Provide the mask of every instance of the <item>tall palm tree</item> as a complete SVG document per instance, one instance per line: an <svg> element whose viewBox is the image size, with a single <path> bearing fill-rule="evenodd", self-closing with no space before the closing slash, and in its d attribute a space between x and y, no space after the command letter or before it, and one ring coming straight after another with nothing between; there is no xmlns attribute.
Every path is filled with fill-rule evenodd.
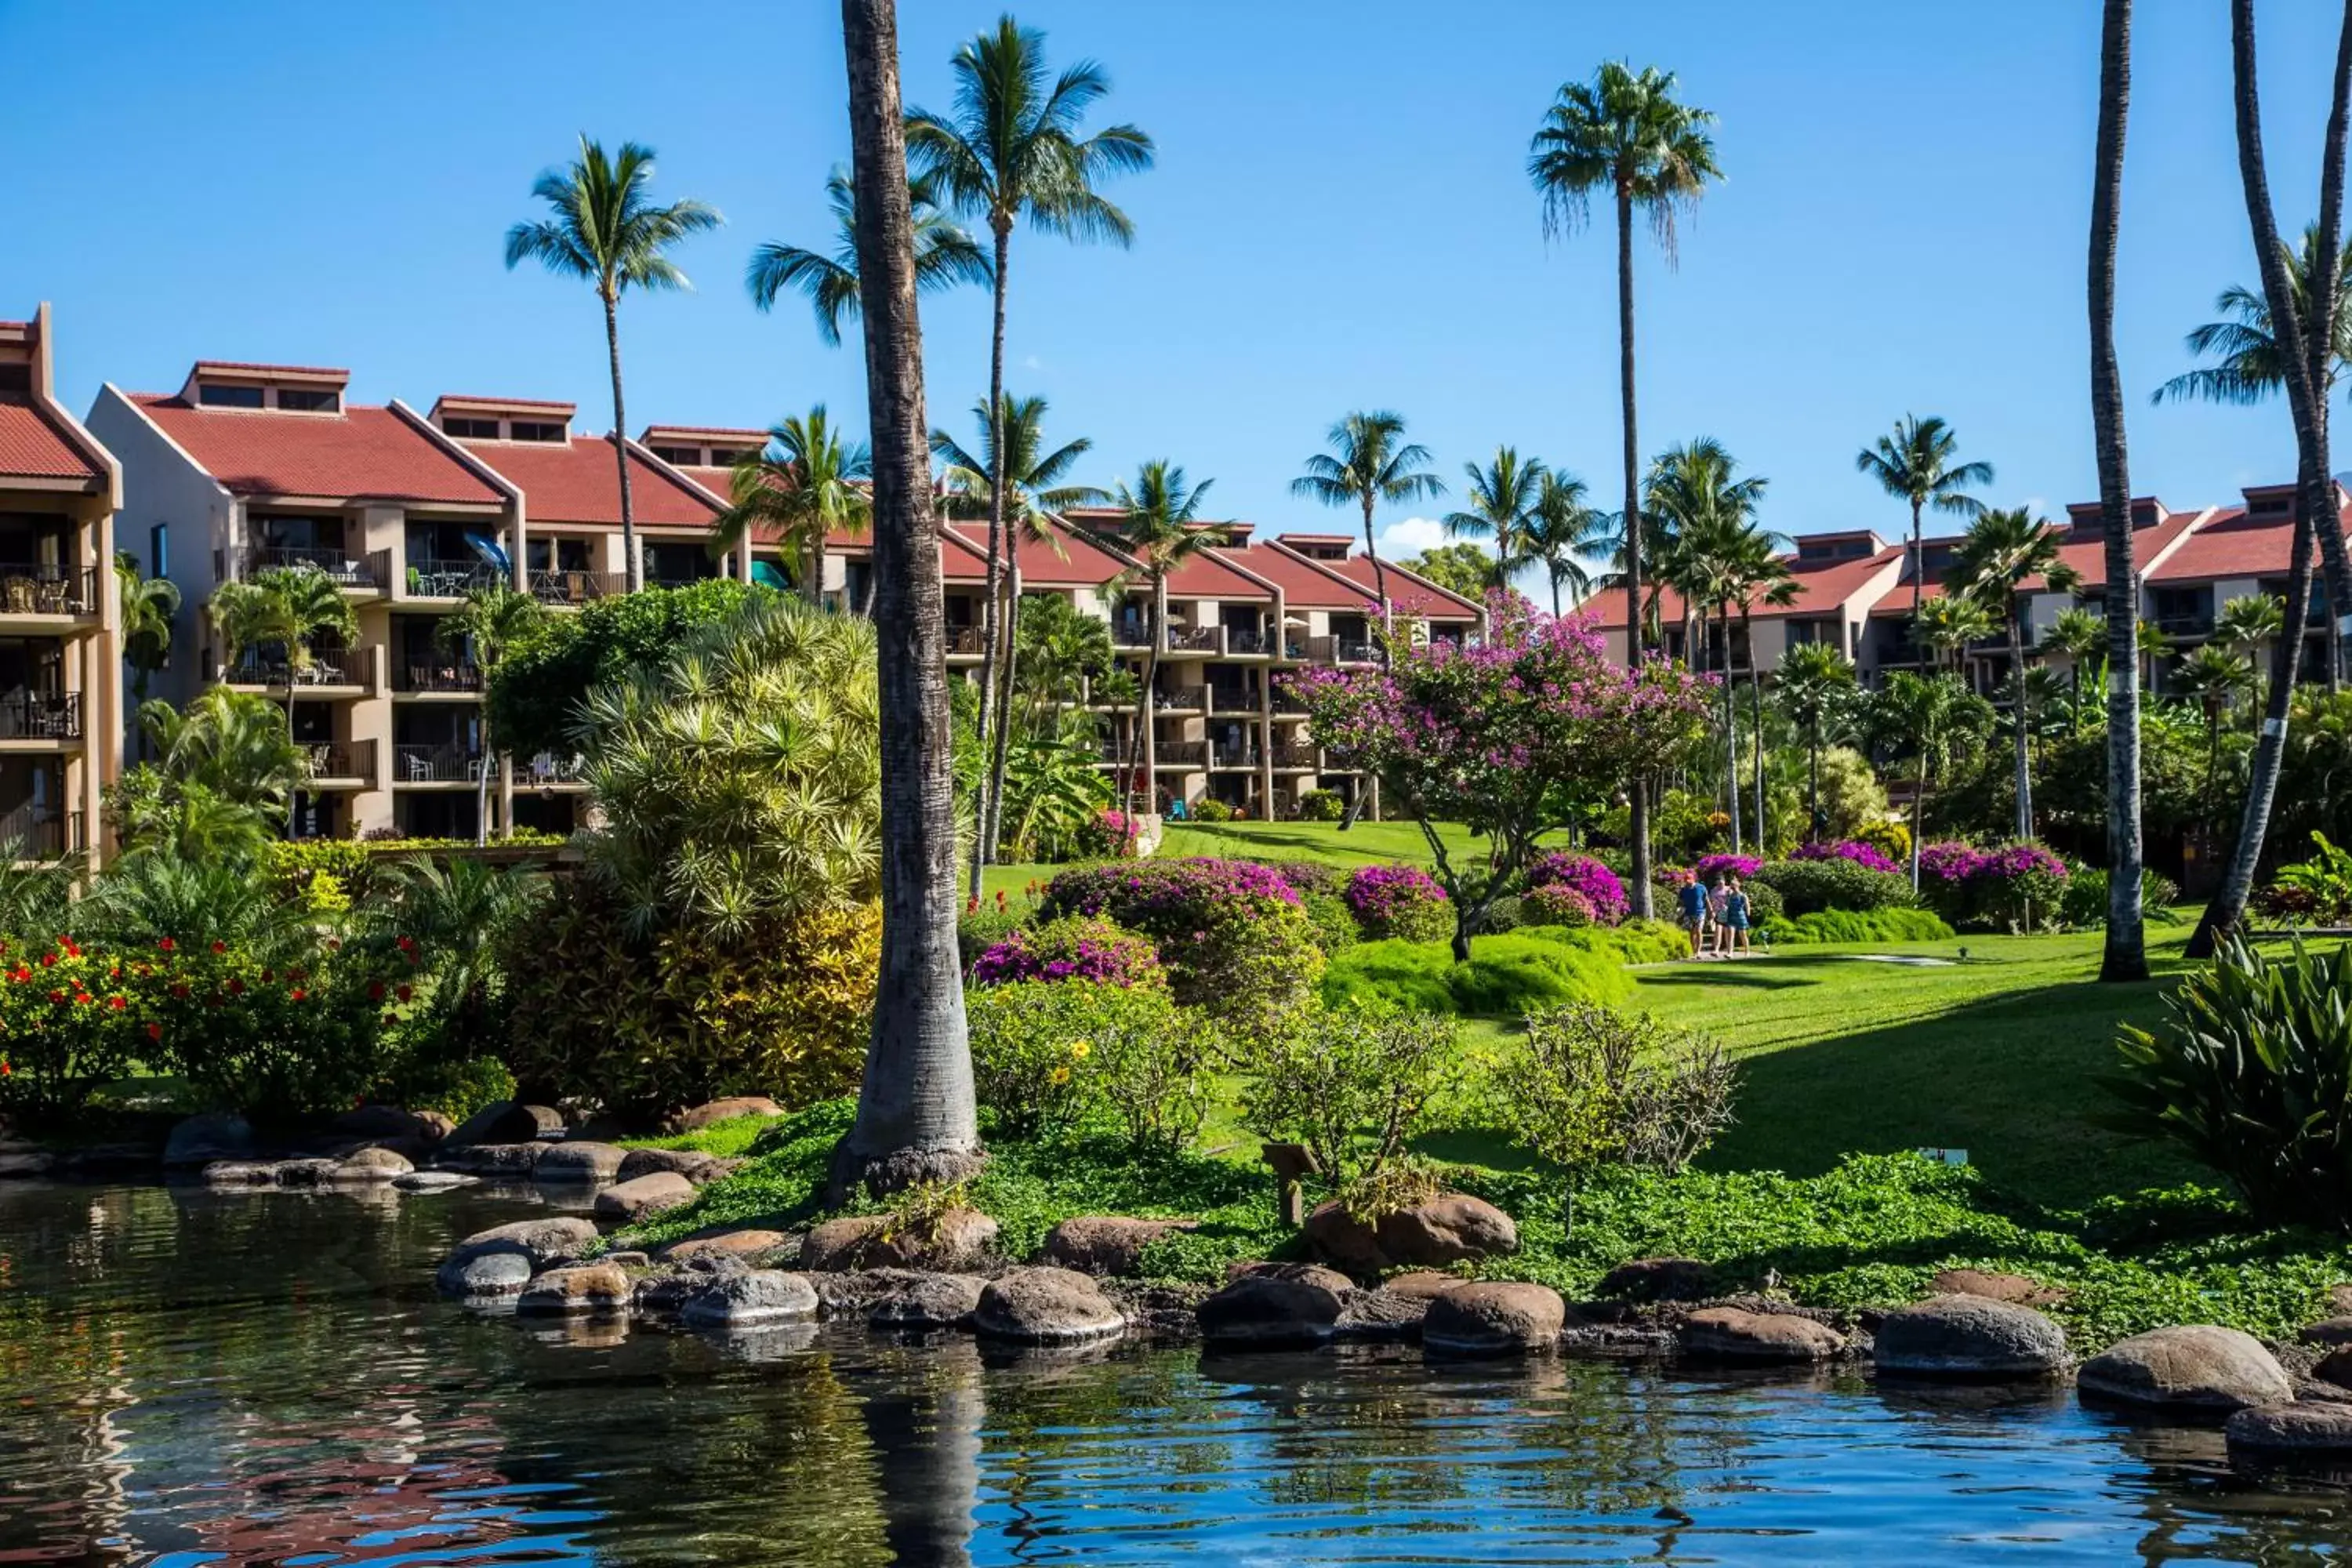
<svg viewBox="0 0 2352 1568"><path fill-rule="evenodd" d="M656 163L652 149L630 141L609 158L602 145L583 133L577 156L569 165L542 172L532 186L532 196L549 207L551 216L514 224L505 237L505 262L509 270L527 259L538 259L552 273L590 281L603 308L614 404L614 435L628 590L635 592L644 587L643 559L635 527L617 318L619 297L630 288L648 290L688 288L688 279L667 253L691 235L716 227L724 220L716 209L691 197L659 206L648 195Z"/></svg>
<svg viewBox="0 0 2352 1568"><path fill-rule="evenodd" d="M1524 563L1540 566L1549 579L1554 616L1562 614L1561 587L1567 584L1580 603L1591 589L1592 579L1582 564L1605 521L1586 504L1587 485L1580 477L1548 467L1542 476L1534 508L1524 526L1521 541Z"/></svg>
<svg viewBox="0 0 2352 1568"><path fill-rule="evenodd" d="M992 422L1007 406L1003 378L1011 237L1020 223L1076 241L1104 240L1125 247L1134 228L1127 215L1096 190L1097 179L1150 169L1155 153L1151 138L1132 124L1115 124L1087 136L1082 122L1111 89L1107 71L1086 58L1055 75L1046 61L1045 35L1004 14L994 26L960 46L950 64L955 84L951 113L908 112L906 130L912 179L928 183L946 207L987 226L992 243L992 306L990 383L982 410ZM982 742L989 742L999 700L998 663L1011 658L1012 639L1001 601L1007 552L1004 471L988 469L989 509L980 722ZM988 446L992 461L1011 452L1002 426L992 425ZM994 739L994 775L1001 779L1003 740ZM983 849L992 831L983 817Z"/></svg>
<svg viewBox="0 0 2352 1568"><path fill-rule="evenodd" d="M709 549L714 558L748 544L756 526L773 528L803 573L803 593L811 604L823 604L829 535L835 532L864 533L868 520L871 455L864 442L844 441L822 403L803 416L787 416L770 427L761 447L739 460L730 478L731 506L715 521Z"/></svg>
<svg viewBox="0 0 2352 1568"><path fill-rule="evenodd" d="M1403 440L1407 423L1400 414L1381 410L1350 412L1327 432L1328 451L1308 456L1303 474L1292 481L1291 492L1335 508L1353 506L1360 510L1367 554L1371 563L1383 625L1387 625L1391 605L1374 532L1375 508L1381 502L1406 502L1445 494L1444 483L1424 467L1432 458L1425 447ZM1390 656L1384 638L1381 645L1383 661Z"/></svg>
<svg viewBox="0 0 2352 1568"><path fill-rule="evenodd" d="M1490 574L1493 585L1507 585L1511 572L1526 559L1527 533L1541 495L1547 468L1538 458L1521 458L1514 447L1498 446L1490 463L1483 468L1475 463L1464 464L1469 503L1465 509L1448 513L1442 523L1449 538L1491 539L1494 552Z"/></svg>
<svg viewBox="0 0 2352 1568"><path fill-rule="evenodd" d="M1739 613L1742 636L1747 644L1751 720L1750 741L1755 825L1759 851L1764 847L1766 827L1766 751L1760 662L1756 656L1751 614L1759 604L1781 608L1795 603L1802 589L1779 552L1780 536L1750 528L1735 568L1734 600Z"/></svg>
<svg viewBox="0 0 2352 1568"><path fill-rule="evenodd" d="M114 562L121 611L121 643L123 659L131 668L134 710L147 700L150 677L168 663L174 621L183 603L180 588L168 579L142 577L134 557L127 551L117 551Z"/></svg>
<svg viewBox="0 0 2352 1568"><path fill-rule="evenodd" d="M2081 585L2081 574L2062 558L2062 532L2046 520L2034 517L2025 509L1986 510L1971 525L1956 552L1954 587L1990 607L2007 634L2011 681L2019 694L2012 713L2016 837L2022 841L2032 837L2028 716L2024 700L2025 660L2024 619L2030 601L2027 584L2039 581L2042 592L2072 594Z"/></svg>
<svg viewBox="0 0 2352 1568"><path fill-rule="evenodd" d="M1200 506L1214 480L1188 484L1185 469L1164 459L1153 459L1139 466L1133 488L1121 481L1115 495L1120 547L1137 563L1150 593L1152 638L1139 688L1145 771L1156 785L1155 682L1166 617L1166 582L1172 572L1186 560L1227 542L1230 536L1224 525L1200 521ZM1130 772L1123 806L1131 813L1133 779Z"/></svg>
<svg viewBox="0 0 2352 1568"><path fill-rule="evenodd" d="M746 286L756 308L765 312L787 289L802 293L811 303L821 339L830 346L840 346L843 322L856 318L859 308L856 253L856 218L854 193L848 168L836 164L827 176L824 190L838 229L835 248L828 254L773 242L761 243L755 250L746 270ZM966 283L987 283L992 275L989 258L968 231L940 208L933 179L909 181L918 288L927 293Z"/></svg>
<svg viewBox="0 0 2352 1568"><path fill-rule="evenodd" d="M2214 307L2220 320L2199 325L2185 337L2190 353L2216 361L2170 378L2151 395L2151 403L2198 401L2241 406L2257 405L2285 388L2285 367L2267 302L2259 289L2231 283L2217 298ZM2301 320L2312 320L2309 279L2320 249L2321 233L2315 221L2305 227L2298 246L2283 250L2280 260ZM2335 342L2322 372L2322 387L2331 394L2352 358L2352 315L2336 314ZM2352 249L2338 249L2336 285L2339 297L2352 282Z"/></svg>
<svg viewBox="0 0 2352 1568"><path fill-rule="evenodd" d="M1612 205L1616 223L1624 517L1639 517L1641 507L1635 384L1633 231L1637 210L1647 218L1671 266L1675 258L1677 217L1698 201L1707 182L1721 177L1711 137L1712 114L1677 101L1675 74L1614 61L1601 64L1590 82L1565 83L1531 141L1528 171L1542 199L1547 235L1582 227L1597 192ZM1627 531L1628 663L1640 660L1642 570L1640 530ZM1633 791L1635 900L1640 913L1648 913L1646 813L1640 790Z"/></svg>
<svg viewBox="0 0 2352 1568"><path fill-rule="evenodd" d="M1737 477L1738 463L1717 439L1704 437L1664 450L1654 458L1645 484L1643 553L1656 562L1653 588L1674 585L1684 596L1686 630L1692 616L1717 600L1706 588L1727 560L1748 552L1753 517L1769 485L1762 476ZM1773 549L1784 547L1787 540L1776 533L1764 536ZM1722 626L1728 668L1728 621ZM1704 645L1704 637L1685 644L1693 649Z"/></svg>
<svg viewBox="0 0 2352 1568"><path fill-rule="evenodd" d="M263 647L282 650L286 673L285 715L289 735L293 734L296 689L317 666L316 637L331 637L347 646L359 636L357 615L335 581L319 566L264 567L248 578L226 582L216 589L209 610L231 663ZM288 805L289 829L297 802L289 795Z"/></svg>
<svg viewBox="0 0 2352 1568"><path fill-rule="evenodd" d="M1956 464L1957 437L1939 416L1922 418L1907 414L1897 421L1891 435L1882 437L1856 455L1856 469L1878 481L1887 494L1907 501L1910 510L1909 565L1913 584L1912 612L1916 624L1924 597L1923 510L1930 505L1946 512L1972 517L1983 510L1981 503L1967 493L1969 487L1991 483L1995 476L1992 465L1979 460Z"/></svg>
<svg viewBox="0 0 2352 1568"><path fill-rule="evenodd" d="M2223 721L2229 710L2259 685L2252 660L2215 642L2207 642L2188 654L2169 674L2168 690L2200 709L2206 722L2208 762L2200 798L2200 836L2210 836Z"/></svg>
<svg viewBox="0 0 2352 1568"><path fill-rule="evenodd" d="M538 626L547 612L535 595L516 590L505 579L496 578L468 591L461 606L442 619L436 637L446 648L467 650L487 689L506 656ZM500 755L490 725L490 704L481 703L478 710L481 733L481 754L478 775L478 846L488 842L488 783L492 764ZM504 824L504 836L511 837L512 824Z"/></svg>
<svg viewBox="0 0 2352 1568"><path fill-rule="evenodd" d="M2066 656L2070 664L2070 721L2079 730L2086 721L2084 708L2084 675L2093 659L2101 654L2106 644L2106 624L2102 614L2078 605L2061 609L2037 646L2042 654Z"/></svg>
<svg viewBox="0 0 2352 1568"><path fill-rule="evenodd" d="M1958 746L1979 730L1985 704L1955 678L1942 673L1927 678L1907 670L1897 670L1870 697L1866 718L1874 740L1898 756L1907 755L1914 763L1911 874L1915 893L1919 886L1921 847L1924 837L1924 804L1930 780L1947 766Z"/></svg>
<svg viewBox="0 0 2352 1568"><path fill-rule="evenodd" d="M1816 840L1820 834L1820 760L1825 727L1843 710L1857 686L1854 668L1833 644L1816 642L1792 645L1785 649L1776 668L1775 699L1788 719L1801 728L1807 738L1809 768L1807 843Z"/></svg>
<svg viewBox="0 0 2352 1568"><path fill-rule="evenodd" d="M1043 397L1017 398L1006 393L998 404L992 419L986 405L974 405L982 452L975 458L940 429L931 433L932 452L945 465L943 478L952 501L987 510L992 533L1013 556L1019 538L1045 543L1057 554L1064 553L1053 516L1067 508L1105 499L1099 488L1063 483L1077 460L1091 449L1091 440L1083 437L1046 451L1042 427L1048 405ZM996 580L1005 603L992 614L1004 630L1006 644L992 670L985 650L982 668L983 714L993 710L999 721L986 738L990 760L971 868L970 897L979 895L982 867L994 858L1002 811L1010 709L1021 608L1019 593L1007 591L1018 574L1008 574ZM999 685L992 697L985 685L992 676Z"/></svg>
<svg viewBox="0 0 2352 1568"><path fill-rule="evenodd" d="M940 556L933 514L904 121L900 102L895 0L842 0L852 143L859 282L873 449L874 612L878 662L882 930L880 973L856 1121L835 1152L828 1187L837 1201L862 1186L877 1190L968 1177L982 1163L957 943L953 763Z"/></svg>

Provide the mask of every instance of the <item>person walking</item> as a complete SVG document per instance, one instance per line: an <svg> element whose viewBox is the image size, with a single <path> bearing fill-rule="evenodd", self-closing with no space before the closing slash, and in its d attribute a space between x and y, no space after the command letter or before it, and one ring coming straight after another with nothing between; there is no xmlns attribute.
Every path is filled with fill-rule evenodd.
<svg viewBox="0 0 2352 1568"><path fill-rule="evenodd" d="M1706 889L1701 885L1695 872L1685 871L1676 895L1678 914L1690 942L1690 955L1694 960L1707 956L1706 946L1709 904Z"/></svg>
<svg viewBox="0 0 2352 1568"><path fill-rule="evenodd" d="M1710 952L1715 956L1728 956L1727 931L1725 924L1727 894L1722 872L1718 872L1708 879L1706 887L1708 943Z"/></svg>
<svg viewBox="0 0 2352 1568"><path fill-rule="evenodd" d="M1722 941L1726 956L1752 956L1749 933L1751 914L1749 899L1737 875L1732 873L1723 894Z"/></svg>

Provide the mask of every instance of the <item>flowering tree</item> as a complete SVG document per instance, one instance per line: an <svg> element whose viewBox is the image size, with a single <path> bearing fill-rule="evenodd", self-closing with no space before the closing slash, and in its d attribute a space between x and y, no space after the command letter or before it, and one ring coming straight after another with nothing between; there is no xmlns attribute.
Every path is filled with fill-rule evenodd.
<svg viewBox="0 0 2352 1568"><path fill-rule="evenodd" d="M1454 954L1468 958L1468 938L1496 898L1516 888L1564 799L1614 792L1634 777L1676 763L1703 736L1709 687L1682 666L1659 658L1629 669L1612 663L1590 618L1544 616L1518 595L1497 591L1488 597L1489 631L1476 646L1396 646L1389 669L1311 667L1290 679L1318 741L1380 776L1385 792L1418 819L1454 914ZM1483 836L1485 858L1457 863L1434 828L1442 821L1464 822Z"/></svg>

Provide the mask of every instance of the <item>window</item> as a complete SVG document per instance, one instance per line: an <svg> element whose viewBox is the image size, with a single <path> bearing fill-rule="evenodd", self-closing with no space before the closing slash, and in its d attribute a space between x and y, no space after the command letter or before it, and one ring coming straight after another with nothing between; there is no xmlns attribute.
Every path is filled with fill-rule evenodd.
<svg viewBox="0 0 2352 1568"><path fill-rule="evenodd" d="M32 388L30 364L22 362L0 363L0 395L29 395Z"/></svg>
<svg viewBox="0 0 2352 1568"><path fill-rule="evenodd" d="M152 579L164 579L170 576L170 562L168 543L168 523L157 523L150 527L150 564L149 576Z"/></svg>
<svg viewBox="0 0 2352 1568"><path fill-rule="evenodd" d="M199 385L199 403L205 406L253 409L262 408L264 402L263 389L258 386L228 385L207 383Z"/></svg>
<svg viewBox="0 0 2352 1568"><path fill-rule="evenodd" d="M277 405L280 409L295 411L338 412L340 407L340 395L334 391L307 388L281 388L278 392Z"/></svg>
<svg viewBox="0 0 2352 1568"><path fill-rule="evenodd" d="M696 447L657 446L650 448L654 456L662 461L675 465L688 466L700 466L700 449Z"/></svg>
<svg viewBox="0 0 2352 1568"><path fill-rule="evenodd" d="M509 420L509 438L518 441L548 442L562 442L564 438L564 426L558 423Z"/></svg>
<svg viewBox="0 0 2352 1568"><path fill-rule="evenodd" d="M454 437L464 439L498 439L499 431L499 420L493 419L445 416L443 426L445 433Z"/></svg>
<svg viewBox="0 0 2352 1568"><path fill-rule="evenodd" d="M708 467L732 467L742 461L751 454L747 448L713 447L709 449Z"/></svg>

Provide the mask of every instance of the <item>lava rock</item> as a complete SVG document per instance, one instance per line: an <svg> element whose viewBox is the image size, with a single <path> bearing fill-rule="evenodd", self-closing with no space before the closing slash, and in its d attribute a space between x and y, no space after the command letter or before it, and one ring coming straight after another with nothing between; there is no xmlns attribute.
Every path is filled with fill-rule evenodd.
<svg viewBox="0 0 2352 1568"><path fill-rule="evenodd" d="M428 1170L413 1172L394 1176L391 1184L396 1190L413 1193L435 1193L478 1184L478 1177L452 1171Z"/></svg>
<svg viewBox="0 0 2352 1568"><path fill-rule="evenodd" d="M1556 1290L1531 1283L1473 1282L1433 1298L1423 1321L1423 1342L1428 1349L1458 1355L1503 1355L1545 1349L1556 1344L1566 1323L1565 1303Z"/></svg>
<svg viewBox="0 0 2352 1568"><path fill-rule="evenodd" d="M698 1151L637 1148L627 1151L618 1169L616 1178L624 1184L656 1173L674 1173L699 1187L730 1173L733 1163Z"/></svg>
<svg viewBox="0 0 2352 1568"><path fill-rule="evenodd" d="M2331 1348L2352 1346L2352 1315L2324 1320L2305 1326L2299 1332L2299 1338L2307 1344Z"/></svg>
<svg viewBox="0 0 2352 1568"><path fill-rule="evenodd" d="M1701 1260L1684 1257L1665 1256L1628 1260L1610 1271L1600 1282L1596 1294L1604 1299L1650 1302L1705 1300L1714 1290L1712 1266Z"/></svg>
<svg viewBox="0 0 2352 1568"><path fill-rule="evenodd" d="M277 1185L279 1168L276 1163L243 1161L220 1161L206 1165L200 1174L205 1186L220 1188L240 1188Z"/></svg>
<svg viewBox="0 0 2352 1568"><path fill-rule="evenodd" d="M401 1153L386 1148L372 1147L355 1151L336 1163L322 1174L328 1182L338 1184L390 1182L414 1172L414 1163Z"/></svg>
<svg viewBox="0 0 2352 1568"><path fill-rule="evenodd" d="M580 1183L606 1183L614 1180L626 1152L615 1144L603 1142L570 1140L547 1145L530 1170L535 1182L557 1184Z"/></svg>
<svg viewBox="0 0 2352 1568"><path fill-rule="evenodd" d="M2294 1384L2285 1371L2260 1342L2240 1331L2213 1325L2164 1327L2121 1341L2083 1363L2077 1373L2077 1389L2084 1395L2160 1408L2221 1411L2289 1402L2294 1398Z"/></svg>
<svg viewBox="0 0 2352 1568"><path fill-rule="evenodd" d="M1039 1267L1014 1269L987 1283L981 1293L972 1315L973 1327L983 1336L1026 1344L1067 1344L1111 1337L1125 1330L1126 1319L1102 1293L1093 1277L1063 1268Z"/></svg>
<svg viewBox="0 0 2352 1568"><path fill-rule="evenodd" d="M2014 1273L1990 1272L1969 1268L1940 1270L1930 1281L1930 1290L1938 1295L1969 1296L2017 1305L2038 1307L2063 1302L2067 1292Z"/></svg>
<svg viewBox="0 0 2352 1568"><path fill-rule="evenodd" d="M1391 1296L1412 1300L1426 1300L1467 1283L1460 1275L1427 1270L1414 1270L1391 1277L1381 1283L1380 1290Z"/></svg>
<svg viewBox="0 0 2352 1568"><path fill-rule="evenodd" d="M524 1289L518 1302L518 1312L548 1315L622 1310L629 1305L635 1288L624 1269L610 1263L588 1263L553 1268L536 1275Z"/></svg>
<svg viewBox="0 0 2352 1568"><path fill-rule="evenodd" d="M27 1141L10 1137L0 1138L0 1179L39 1177L49 1173L58 1164L58 1158L53 1152Z"/></svg>
<svg viewBox="0 0 2352 1568"><path fill-rule="evenodd" d="M494 1178L501 1177L519 1178L530 1176L540 1159L553 1145L534 1142L461 1146L445 1144L438 1160L445 1165Z"/></svg>
<svg viewBox="0 0 2352 1568"><path fill-rule="evenodd" d="M452 1289L452 1280L460 1278L465 1265L483 1256L503 1255L521 1258L533 1272L593 1240L597 1230L588 1220L572 1216L559 1216L514 1222L478 1232L462 1240L443 1263L439 1277L444 1289L453 1294L465 1294L462 1289Z"/></svg>
<svg viewBox="0 0 2352 1568"><path fill-rule="evenodd" d="M1756 1313L1731 1307L1704 1308L1688 1315L1677 1331L1677 1345L1685 1355L1698 1360L1751 1363L1797 1363L1827 1360L1835 1357L1844 1347L1843 1338L1829 1326L1804 1316L1784 1313Z"/></svg>
<svg viewBox="0 0 2352 1568"><path fill-rule="evenodd" d="M550 1108L499 1100L484 1106L446 1135L444 1145L451 1149L530 1142L548 1135L561 1133L564 1124L560 1113Z"/></svg>
<svg viewBox="0 0 2352 1568"><path fill-rule="evenodd" d="M1133 1274L1143 1248L1167 1236L1198 1229L1197 1221L1088 1215L1064 1220L1047 1234L1041 1253L1047 1264L1087 1273L1119 1276Z"/></svg>
<svg viewBox="0 0 2352 1568"><path fill-rule="evenodd" d="M436 1277L436 1286L445 1295L471 1299L497 1298L519 1295L531 1280L534 1271L530 1259L520 1252L496 1252L478 1255L461 1261L454 1259L443 1265Z"/></svg>
<svg viewBox="0 0 2352 1568"><path fill-rule="evenodd" d="M656 1172L622 1182L601 1192L595 1199L594 1213L598 1217L631 1223L693 1201L697 1189L686 1177L668 1172Z"/></svg>
<svg viewBox="0 0 2352 1568"><path fill-rule="evenodd" d="M673 1134L694 1131L717 1122L751 1116L775 1119L787 1113L771 1099L755 1096L738 1096L713 1100L679 1112L669 1119L667 1128Z"/></svg>
<svg viewBox="0 0 2352 1568"><path fill-rule="evenodd" d="M910 1271L866 1310L868 1327L887 1331L926 1331L969 1326L983 1295L984 1283L973 1275Z"/></svg>
<svg viewBox="0 0 2352 1568"><path fill-rule="evenodd" d="M1224 1347L1282 1346L1319 1343L1331 1338L1354 1285L1345 1275L1314 1265L1259 1265L1236 1276L1196 1308L1196 1320L1204 1340Z"/></svg>
<svg viewBox="0 0 2352 1568"><path fill-rule="evenodd" d="M801 1268L813 1272L843 1272L878 1268L907 1268L945 1272L967 1271L978 1268L999 1231L995 1220L971 1208L956 1208L942 1214L928 1236L912 1233L887 1234L888 1218L878 1215L856 1216L826 1221L812 1228L802 1240Z"/></svg>
<svg viewBox="0 0 2352 1568"><path fill-rule="evenodd" d="M254 1131L244 1118L227 1112L206 1112L186 1118L173 1127L165 1144L163 1163L168 1167L200 1167L221 1162L251 1161L257 1147Z"/></svg>
<svg viewBox="0 0 2352 1568"><path fill-rule="evenodd" d="M1876 1330L1874 1357L1880 1372L1916 1377L1986 1378L2048 1375L2064 1365L2067 1354L2064 1332L2056 1322L2030 1308L1969 1295L1945 1295L1885 1314Z"/></svg>
<svg viewBox="0 0 2352 1568"><path fill-rule="evenodd" d="M2230 1416L2223 1430L2231 1449L2262 1453L2352 1454L2352 1404L2318 1401L2302 1401L2242 1408Z"/></svg>
<svg viewBox="0 0 2352 1568"><path fill-rule="evenodd" d="M329 1131L345 1137L402 1143L428 1149L444 1142L453 1131L450 1119L437 1111L412 1111L393 1105L364 1105L337 1115L328 1123Z"/></svg>
<svg viewBox="0 0 2352 1568"><path fill-rule="evenodd" d="M1402 1294L1384 1288L1354 1290L1346 1297L1333 1330L1335 1339L1376 1342L1405 1341L1418 1336L1432 1297Z"/></svg>
<svg viewBox="0 0 2352 1568"><path fill-rule="evenodd" d="M814 1319L818 1312L818 1298L809 1279L795 1271L748 1270L709 1278L707 1285L685 1298L682 1311L684 1321L694 1326L729 1329Z"/></svg>
<svg viewBox="0 0 2352 1568"><path fill-rule="evenodd" d="M1327 1200L1309 1214L1306 1226L1307 1237L1320 1254L1346 1267L1371 1273L1391 1267L1431 1267L1506 1254L1517 1249L1517 1232L1509 1215L1484 1200L1464 1194L1443 1194L1427 1203L1382 1215L1371 1224L1354 1215L1339 1199Z"/></svg>
<svg viewBox="0 0 2352 1568"><path fill-rule="evenodd" d="M686 1237L664 1247L660 1256L667 1260L682 1263L694 1258L709 1256L729 1256L748 1258L776 1251L792 1244L794 1238L786 1233L751 1226Z"/></svg>

